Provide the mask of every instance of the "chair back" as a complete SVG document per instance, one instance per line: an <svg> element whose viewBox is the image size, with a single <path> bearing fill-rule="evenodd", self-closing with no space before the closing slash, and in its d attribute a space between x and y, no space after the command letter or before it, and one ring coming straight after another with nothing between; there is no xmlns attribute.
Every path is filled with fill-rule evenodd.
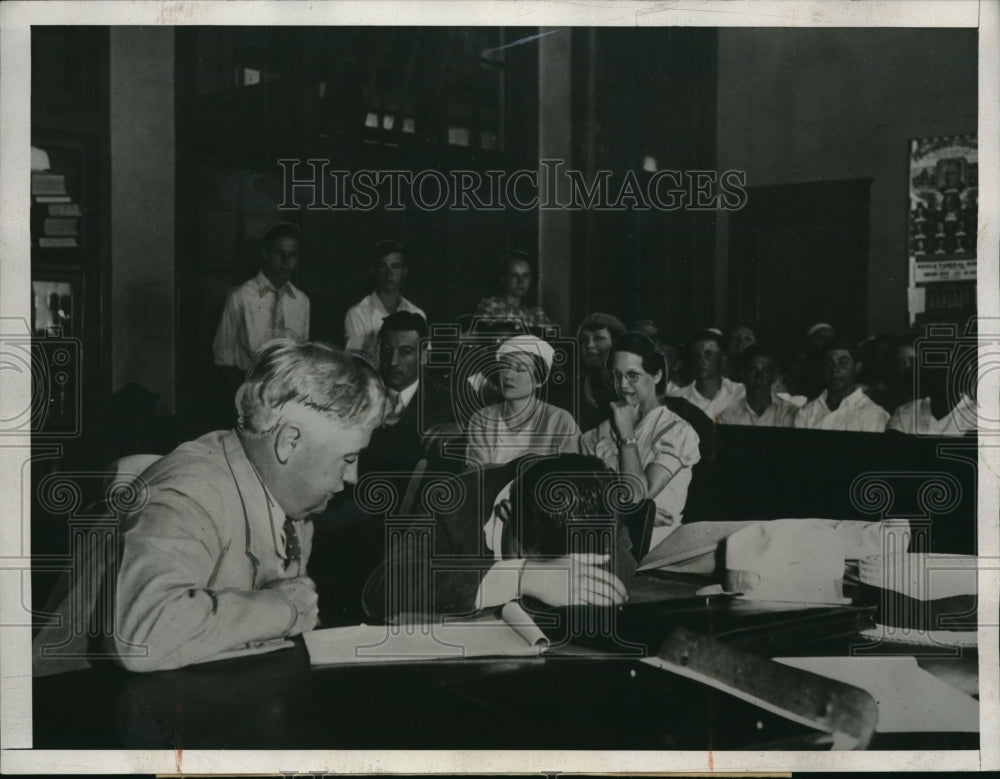
<svg viewBox="0 0 1000 779"><path fill-rule="evenodd" d="M655 503L651 499L646 499L630 512L619 514L619 520L627 529L633 548L634 556L637 562L642 560L650 550L653 530L655 525L656 509Z"/></svg>
<svg viewBox="0 0 1000 779"><path fill-rule="evenodd" d="M33 675L38 677L84 669L92 665L92 661L109 655L100 647L102 640L113 635L115 602L115 581L121 543L121 534L118 527L123 514L115 496L128 487L151 465L162 456L143 454L123 457L112 462L106 470L108 475L103 499L85 508L67 530L71 536L70 552L65 570L46 603L36 615L46 617L48 621L36 634L32 642Z"/></svg>
<svg viewBox="0 0 1000 779"><path fill-rule="evenodd" d="M114 482L124 482L129 483L140 475L148 468L156 462L162 459L162 455L154 454L136 454L122 457L115 460L110 464L108 470L112 473ZM127 479L130 475L133 479Z"/></svg>
<svg viewBox="0 0 1000 779"><path fill-rule="evenodd" d="M409 482L400 505L400 514L403 516L408 516L412 510L416 500L424 473L426 472L428 465L428 459L422 458L417 463Z"/></svg>

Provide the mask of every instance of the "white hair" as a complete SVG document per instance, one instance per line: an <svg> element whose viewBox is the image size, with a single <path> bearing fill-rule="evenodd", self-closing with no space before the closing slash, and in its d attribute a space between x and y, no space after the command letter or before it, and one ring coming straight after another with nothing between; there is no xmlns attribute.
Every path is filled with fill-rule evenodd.
<svg viewBox="0 0 1000 779"><path fill-rule="evenodd" d="M257 435L273 431L281 422L285 405L293 404L333 416L348 424L368 424L382 413L386 393L379 375L364 361L328 344L317 342L296 342L290 339L278 339L268 343L257 354L235 399L238 416L237 426L239 430Z"/></svg>

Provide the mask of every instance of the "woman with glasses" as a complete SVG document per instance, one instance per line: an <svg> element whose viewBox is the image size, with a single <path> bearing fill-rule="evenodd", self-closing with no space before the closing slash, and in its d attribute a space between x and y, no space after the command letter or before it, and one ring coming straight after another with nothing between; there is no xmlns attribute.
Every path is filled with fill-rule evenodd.
<svg viewBox="0 0 1000 779"><path fill-rule="evenodd" d="M469 466L507 463L525 454L549 454L578 451L579 429L569 412L542 401L539 395L551 369L554 351L548 343L534 336L522 335L505 340L497 349L498 377L504 400L475 412L469 423L466 459Z"/></svg>
<svg viewBox="0 0 1000 779"><path fill-rule="evenodd" d="M611 417L580 438L581 453L596 455L611 469L637 478L625 480L633 489L633 503L652 498L657 508L652 541L654 546L680 525L693 465L699 461L699 438L693 427L659 402L669 377L665 357L648 336L637 332L628 332L616 339L609 352L607 364L618 400L611 403Z"/></svg>

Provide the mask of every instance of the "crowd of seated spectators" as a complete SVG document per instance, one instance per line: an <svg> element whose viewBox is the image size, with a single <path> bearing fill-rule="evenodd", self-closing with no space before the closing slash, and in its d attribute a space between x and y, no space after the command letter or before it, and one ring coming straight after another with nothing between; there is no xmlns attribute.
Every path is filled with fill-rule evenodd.
<svg viewBox="0 0 1000 779"><path fill-rule="evenodd" d="M800 334L787 334L785 344L761 342L755 324L741 320L725 331L711 326L689 334L664 332L652 317L626 322L612 313L591 312L577 325L572 355L537 300L534 263L527 253L512 250L500 261L496 294L482 298L470 314L459 318L450 337L429 326L425 312L402 295L408 269L404 247L393 241L379 241L368 256L374 289L345 315L346 348L362 351L379 367L395 407L388 410L386 426L417 430L415 407L421 410L419 430L468 435L465 446L451 449L470 466L503 463L530 451L578 451L580 436L613 419L613 408L633 391L616 385L610 357L619 338L648 338L664 367L655 392L656 401L693 427L700 442L715 424L880 432L960 434L976 429L974 380L965 389L940 371L915 372L915 334L878 334L857 340L828 322L817 322ZM240 309L229 303L214 344L217 365L243 367L232 355L251 354L270 328L290 328L298 307L308 307L308 298L289 281L298 263L299 234L292 224L273 227L261 241L261 270ZM385 451L401 454L394 435ZM306 324L295 337L309 338ZM426 376L431 386L422 387L419 376ZM409 446L402 460L412 460Z"/></svg>
<svg viewBox="0 0 1000 779"><path fill-rule="evenodd" d="M711 455L719 426L768 427L897 434L962 435L977 430L975 389L956 386L954 370L914 369L916 336L881 334L858 342L841 336L832 324L820 322L806 329L794 343L777 346L758 340L753 326L743 321L728 331L705 327L686 340L668 336L650 319L635 321L630 329L621 318L606 312L589 313L577 326L574 339L562 338L546 317L520 317L516 299L507 310L494 306L460 319L453 329L430 328L419 315L398 313L387 317L380 337L380 371L396 404L363 459L366 467L390 468L424 458L454 471L500 465L524 456L577 452L597 457L611 470L627 476L637 502L649 498L656 505L655 543L681 523L694 465ZM395 344L402 338L413 345L412 370L401 374ZM406 416L421 423L409 428L407 443L391 429ZM519 272L531 267L519 254L504 266ZM420 397L436 398L417 413L406 409ZM382 437L395 441L387 450L378 446ZM400 322L406 317L408 331L400 333ZM523 283L513 291L523 294L529 287Z"/></svg>
<svg viewBox="0 0 1000 779"><path fill-rule="evenodd" d="M429 322L422 309L402 295L408 268L404 247L393 241L379 241L367 257L373 289L345 315L346 349L362 353L381 374L389 396L383 420L360 459L358 473L412 474L422 460L432 470L458 471L503 465L525 456L579 452L596 456L611 470L634 477L635 498L654 501L658 536L680 525L695 464L712 459L719 430L731 426L959 436L976 430L977 416L974 380L958 387L954 371L915 369L916 334L878 334L857 340L829 322L818 322L778 343L761 340L755 323L740 320L726 330L710 326L690 333L667 332L652 316L629 320L609 312L589 312L569 334L561 331L537 302L535 265L527 253L512 250L499 262L497 289L452 323ZM261 242L261 271L237 316L228 309L215 341L216 364L241 366L226 355L250 353L271 327L289 328L297 309L309 301L289 280L298 263L299 233L290 225L278 225ZM296 337L309 338L307 325Z"/></svg>
<svg viewBox="0 0 1000 779"><path fill-rule="evenodd" d="M949 364L926 365L919 372L915 366L915 335L880 334L857 342L838 335L833 326L823 323L813 326L791 348L758 341L749 325L742 324L729 333L713 327L696 332L686 345L681 339L665 339L648 320L629 330L620 318L603 312L587 315L577 328L573 359L559 353L566 340L531 336L535 329L523 321L463 319L457 338L460 357L447 373L448 378L462 377L450 387L477 406L467 410L462 428L482 427L485 416L510 418L514 411L513 393L522 393L521 403L529 410L560 408L569 413L582 435L611 420L615 406L633 393L617 379L612 357L622 351L622 344L648 343L662 369L653 397L699 431L718 424L853 431L962 435L977 430L974 372L957 375L952 354ZM564 368L553 382L553 356ZM548 414L534 427L540 433L554 412ZM428 348L433 351L443 345L431 339ZM468 460L484 463L490 460L475 456ZM461 420L463 413L456 407L455 420ZM523 376L523 389L513 386ZM524 365L511 366L518 358Z"/></svg>

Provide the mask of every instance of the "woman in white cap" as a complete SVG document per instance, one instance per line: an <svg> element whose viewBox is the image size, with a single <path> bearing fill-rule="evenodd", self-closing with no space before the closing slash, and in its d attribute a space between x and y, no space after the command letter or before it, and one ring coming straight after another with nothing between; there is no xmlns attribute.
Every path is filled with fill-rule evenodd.
<svg viewBox="0 0 1000 779"><path fill-rule="evenodd" d="M634 485L633 501L652 499L656 506L656 517L652 540L654 546L680 525L694 464L700 460L699 437L692 426L660 402L668 377L667 360L650 337L638 332L629 332L616 339L611 348L607 363L618 399L611 404L611 417L583 435L580 441L580 452L598 456L612 470L637 477L627 482Z"/></svg>
<svg viewBox="0 0 1000 779"><path fill-rule="evenodd" d="M525 454L549 454L578 451L579 427L567 411L542 401L539 395L552 367L554 349L545 341L529 334L506 339L498 348L499 381L503 397L502 402L485 407L474 414L469 423L466 459L469 466L507 463Z"/></svg>

